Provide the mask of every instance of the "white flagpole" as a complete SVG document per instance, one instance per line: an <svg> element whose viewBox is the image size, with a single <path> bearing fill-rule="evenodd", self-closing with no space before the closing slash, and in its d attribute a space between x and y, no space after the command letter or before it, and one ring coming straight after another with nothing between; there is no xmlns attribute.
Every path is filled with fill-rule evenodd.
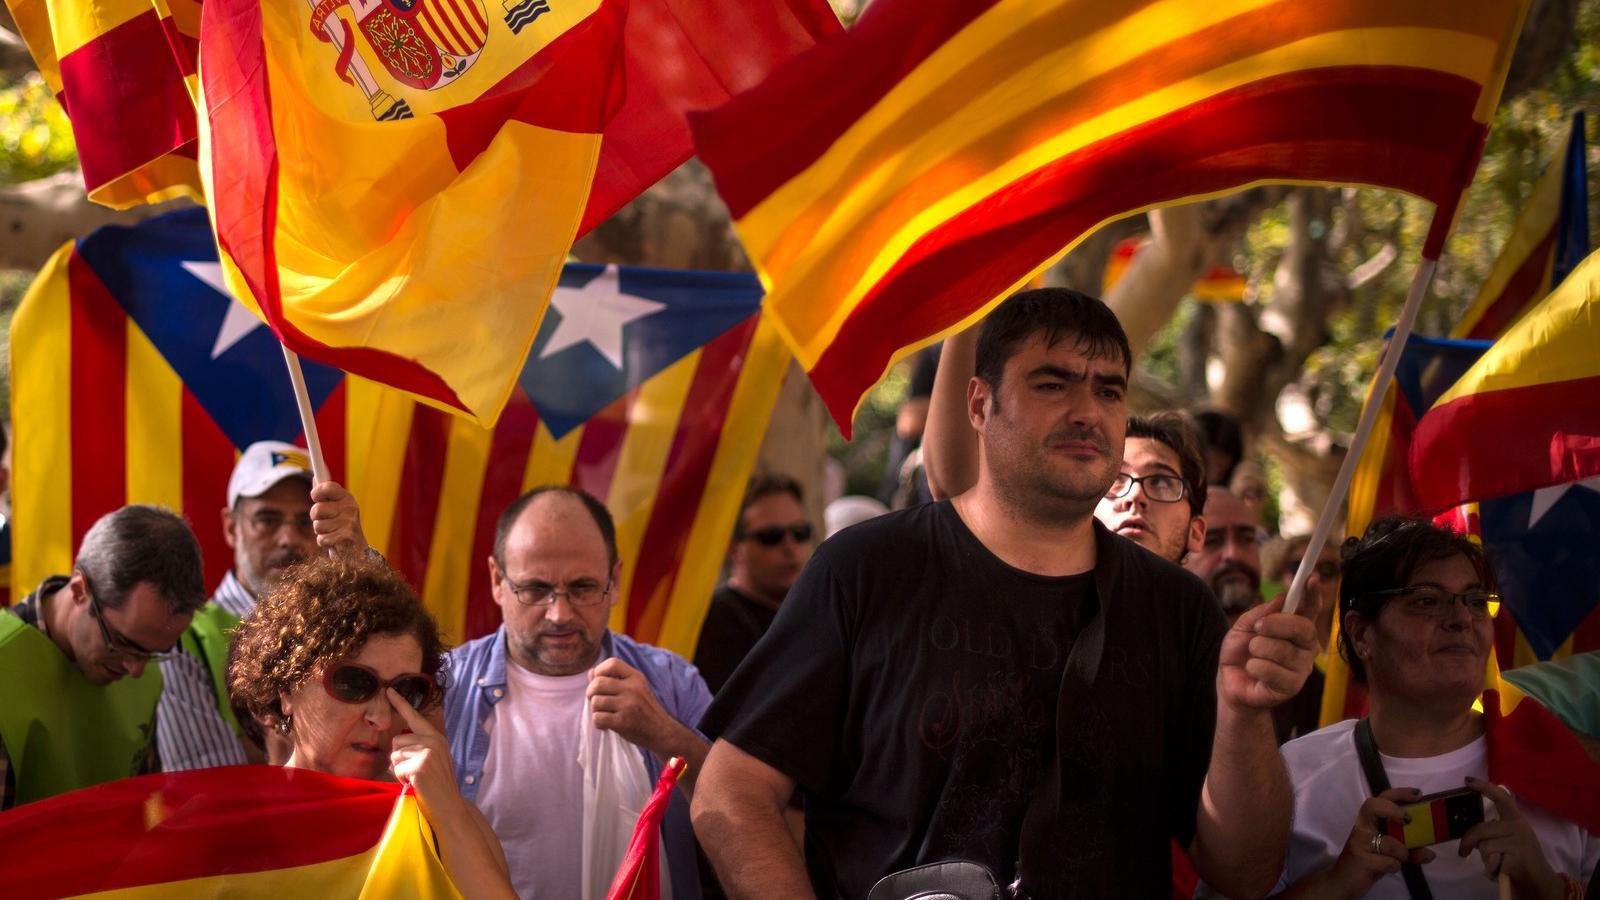
<svg viewBox="0 0 1600 900"><path fill-rule="evenodd" d="M1412 329L1421 301L1426 295L1437 266L1437 259L1424 259L1419 264L1408 292L1407 298L1397 320L1394 333L1382 354L1379 370L1374 381L1374 388L1364 409L1351 445L1343 461L1303 558L1313 562L1318 559L1345 499L1355 470L1382 406L1385 392L1392 388L1392 380ZM1306 583L1315 565L1300 565L1297 570L1288 592L1283 612L1295 612L1303 598Z"/></svg>
<svg viewBox="0 0 1600 900"><path fill-rule="evenodd" d="M331 475L324 458L313 410L298 356L285 345L281 345L294 391L312 465L314 479L319 484L331 480Z"/></svg>

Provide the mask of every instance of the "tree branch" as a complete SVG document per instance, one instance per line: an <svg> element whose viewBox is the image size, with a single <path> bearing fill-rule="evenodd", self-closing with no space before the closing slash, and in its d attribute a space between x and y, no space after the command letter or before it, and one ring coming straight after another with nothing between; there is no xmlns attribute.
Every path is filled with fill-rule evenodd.
<svg viewBox="0 0 1600 900"><path fill-rule="evenodd" d="M185 199L154 206L146 205L118 211L88 201L80 172L74 170L19 184L0 188L0 269L37 270L61 244L107 224L132 224L162 213L193 204Z"/></svg>

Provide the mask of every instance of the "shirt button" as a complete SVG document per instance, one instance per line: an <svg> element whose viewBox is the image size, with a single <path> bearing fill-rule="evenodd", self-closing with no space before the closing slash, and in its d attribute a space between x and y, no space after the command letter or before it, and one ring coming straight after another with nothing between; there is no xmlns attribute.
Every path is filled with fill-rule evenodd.
<svg viewBox="0 0 1600 900"><path fill-rule="evenodd" d="M477 685L481 686L485 685L487 681L486 677L480 677L477 681Z"/></svg>
<svg viewBox="0 0 1600 900"><path fill-rule="evenodd" d="M496 698L502 697L504 692L501 688L494 688L491 692L492 696Z"/></svg>
<svg viewBox="0 0 1600 900"><path fill-rule="evenodd" d="M471 785L475 783L476 779L474 775L469 774L465 776L463 780L466 784Z"/></svg>

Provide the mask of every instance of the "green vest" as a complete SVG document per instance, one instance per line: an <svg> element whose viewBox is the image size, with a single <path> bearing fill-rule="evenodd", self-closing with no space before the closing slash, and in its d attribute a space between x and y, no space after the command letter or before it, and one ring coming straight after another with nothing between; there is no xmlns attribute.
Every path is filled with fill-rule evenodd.
<svg viewBox="0 0 1600 900"><path fill-rule="evenodd" d="M150 771L156 708L162 683L158 665L150 664L139 678L126 677L103 687L90 682L45 634L9 612L0 611L0 732L16 784L16 805Z"/></svg>
<svg viewBox="0 0 1600 900"><path fill-rule="evenodd" d="M181 648L201 661L209 672L219 714L237 736L243 733L233 712L227 683L226 672L231 635L240 622L240 618L213 602L208 602L196 613L181 639Z"/></svg>

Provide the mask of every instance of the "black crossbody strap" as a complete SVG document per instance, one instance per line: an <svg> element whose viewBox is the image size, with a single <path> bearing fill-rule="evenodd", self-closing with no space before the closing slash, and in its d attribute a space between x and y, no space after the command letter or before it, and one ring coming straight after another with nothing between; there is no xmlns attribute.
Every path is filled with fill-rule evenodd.
<svg viewBox="0 0 1600 900"><path fill-rule="evenodd" d="M1360 719L1353 730L1358 757L1371 793L1375 796L1391 788L1367 718ZM1407 862L1402 864L1401 873L1412 900L1433 900L1425 875L1419 865Z"/></svg>

